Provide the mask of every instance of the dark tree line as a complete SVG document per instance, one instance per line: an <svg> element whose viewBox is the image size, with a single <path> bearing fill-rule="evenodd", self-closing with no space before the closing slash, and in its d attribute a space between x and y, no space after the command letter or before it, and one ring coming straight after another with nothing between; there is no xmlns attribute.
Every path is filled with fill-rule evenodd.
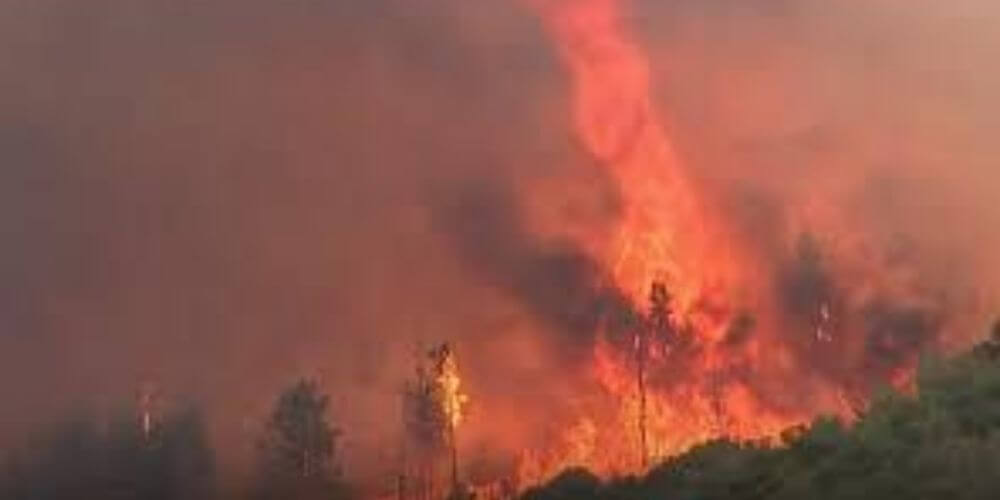
<svg viewBox="0 0 1000 500"><path fill-rule="evenodd" d="M132 500L168 500L179 499L206 500L216 497L214 457L208 444L201 414L189 408L163 422L154 435L148 435L130 418L123 418L101 427L93 419L77 418L62 425L50 434L32 440L30 444L9 456L0 488L0 498L31 500L65 500L89 498Z"/></svg>
<svg viewBox="0 0 1000 500"><path fill-rule="evenodd" d="M87 417L80 417L63 423L4 456L0 473L0 500L209 500L235 497L250 500L343 500L352 496L342 477L336 442L342 432L328 421L329 398L320 393L316 383L302 380L280 395L267 421L258 445L258 465L251 484L239 492L223 492L219 485L214 454L209 444L202 415L194 407L151 416L145 400L141 400L136 412L107 422Z"/></svg>

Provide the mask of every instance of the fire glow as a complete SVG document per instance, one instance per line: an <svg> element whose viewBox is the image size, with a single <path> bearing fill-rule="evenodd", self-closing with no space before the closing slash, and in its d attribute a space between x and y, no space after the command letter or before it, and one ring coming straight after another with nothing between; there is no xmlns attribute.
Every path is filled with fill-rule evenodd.
<svg viewBox="0 0 1000 500"><path fill-rule="evenodd" d="M861 307L870 297L850 303L851 292L839 307L823 295L807 305L801 341L790 342L771 331L791 328L787 313L766 298L754 297L747 290L770 290L775 285L754 270L760 267L726 227L723 215L712 210L686 171L653 104L648 60L626 30L627 0L533 0L532 5L541 18L571 78L574 131L585 151L610 172L622 195L622 213L613 242L578 241L607 272L611 285L628 297L639 317L627 328L624 342L609 330L602 331L593 351L592 376L612 410L581 409L578 419L555 444L543 451L529 450L521 460L520 484L535 484L570 466L584 466L604 475L634 473L701 442L722 437L744 440L768 440L822 412L850 418L859 389L844 380L810 376L801 352L827 348L844 350L844 366L857 362L863 340L837 339L838 330L863 329L834 316L840 311ZM784 400L765 394L776 380L791 380L807 398ZM888 378L906 371L908 360L900 360L890 373L878 373ZM805 209L802 217L814 226L830 226L836 217L814 222ZM664 308L656 325L657 307Z"/></svg>

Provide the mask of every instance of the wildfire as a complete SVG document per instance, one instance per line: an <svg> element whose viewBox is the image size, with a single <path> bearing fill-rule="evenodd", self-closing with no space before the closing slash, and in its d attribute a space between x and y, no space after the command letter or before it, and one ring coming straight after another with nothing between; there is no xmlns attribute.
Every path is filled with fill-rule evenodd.
<svg viewBox="0 0 1000 500"><path fill-rule="evenodd" d="M572 77L574 128L584 148L610 171L619 186L624 208L615 239L610 246L582 241L608 269L615 286L624 292L647 319L633 333L627 349L607 338L596 343L592 376L616 409L594 426L592 412L581 410L580 423L567 429L564 444L544 454L529 453L521 472L521 483L538 482L568 465L584 465L604 475L641 471L651 463L709 439L724 436L752 439L775 435L809 416L774 412L758 400L748 383L729 374L761 362L759 353L766 347L778 365L786 354L780 346L763 345L756 339L731 352L724 345L735 329L748 328L734 307L737 286L747 280L740 270L754 267L742 258L683 170L682 164L651 99L649 65L640 47L627 34L624 24L627 0L532 0ZM659 325L650 325L649 318L660 315ZM824 327L830 310L823 308Z"/></svg>
<svg viewBox="0 0 1000 500"><path fill-rule="evenodd" d="M567 467L582 466L605 476L638 473L701 442L719 438L768 441L824 412L849 420L878 381L905 387L919 351L944 334L948 318L940 312L940 301L911 270L882 255L878 236L851 230L851 220L819 190L794 199L781 211L786 218L766 245L751 241L688 173L651 96L651 72L647 58L627 29L630 0L525 0L537 11L570 77L574 133L583 149L605 168L618 189L621 210L610 242L603 230L574 232L575 241L603 270L600 289L620 291L630 304L597 333L589 372L593 390L575 397L567 410L574 413L545 445L523 452L517 476L521 488L546 480Z"/></svg>

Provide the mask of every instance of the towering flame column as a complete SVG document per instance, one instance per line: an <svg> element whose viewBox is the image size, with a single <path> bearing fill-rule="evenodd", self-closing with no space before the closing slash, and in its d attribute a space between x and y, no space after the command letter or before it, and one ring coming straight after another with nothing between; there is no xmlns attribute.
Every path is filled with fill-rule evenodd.
<svg viewBox="0 0 1000 500"><path fill-rule="evenodd" d="M623 220L610 254L601 256L613 273L618 285L638 304L647 296L650 283L657 279L667 283L682 309L688 308L701 294L710 271L704 261L710 247L707 243L704 214L652 104L648 63L641 50L625 31L623 13L628 0L529 0L540 14L572 77L573 107L575 131L586 150L609 169L618 182L624 204Z"/></svg>

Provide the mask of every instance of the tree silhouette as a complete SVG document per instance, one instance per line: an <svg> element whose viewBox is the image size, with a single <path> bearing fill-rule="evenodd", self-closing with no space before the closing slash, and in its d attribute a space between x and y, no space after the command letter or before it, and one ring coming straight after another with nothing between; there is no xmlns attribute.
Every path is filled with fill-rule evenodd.
<svg viewBox="0 0 1000 500"><path fill-rule="evenodd" d="M412 497L418 500L426 499L432 496L433 462L446 446L446 428L445 417L437 403L435 387L432 371L427 369L427 352L418 345L416 357L414 377L406 382L402 393L403 399L402 421L404 433L404 470L400 479L399 494L401 498Z"/></svg>
<svg viewBox="0 0 1000 500"><path fill-rule="evenodd" d="M641 466L645 469L648 465L649 455L647 429L647 398L646 375L649 350L653 341L664 343L672 341L674 336L673 328L671 320L671 297L665 285L661 282L653 282L650 289L649 310L645 324L637 327L635 337L636 365L636 377L639 396L639 403L638 424L640 436L640 454Z"/></svg>
<svg viewBox="0 0 1000 500"><path fill-rule="evenodd" d="M301 380L280 395L267 422L264 434L258 445L261 454L263 471L261 494L264 498L329 498L336 493L346 494L340 481L341 471L336 452L336 444L342 432L327 420L329 397L321 394L315 381Z"/></svg>

